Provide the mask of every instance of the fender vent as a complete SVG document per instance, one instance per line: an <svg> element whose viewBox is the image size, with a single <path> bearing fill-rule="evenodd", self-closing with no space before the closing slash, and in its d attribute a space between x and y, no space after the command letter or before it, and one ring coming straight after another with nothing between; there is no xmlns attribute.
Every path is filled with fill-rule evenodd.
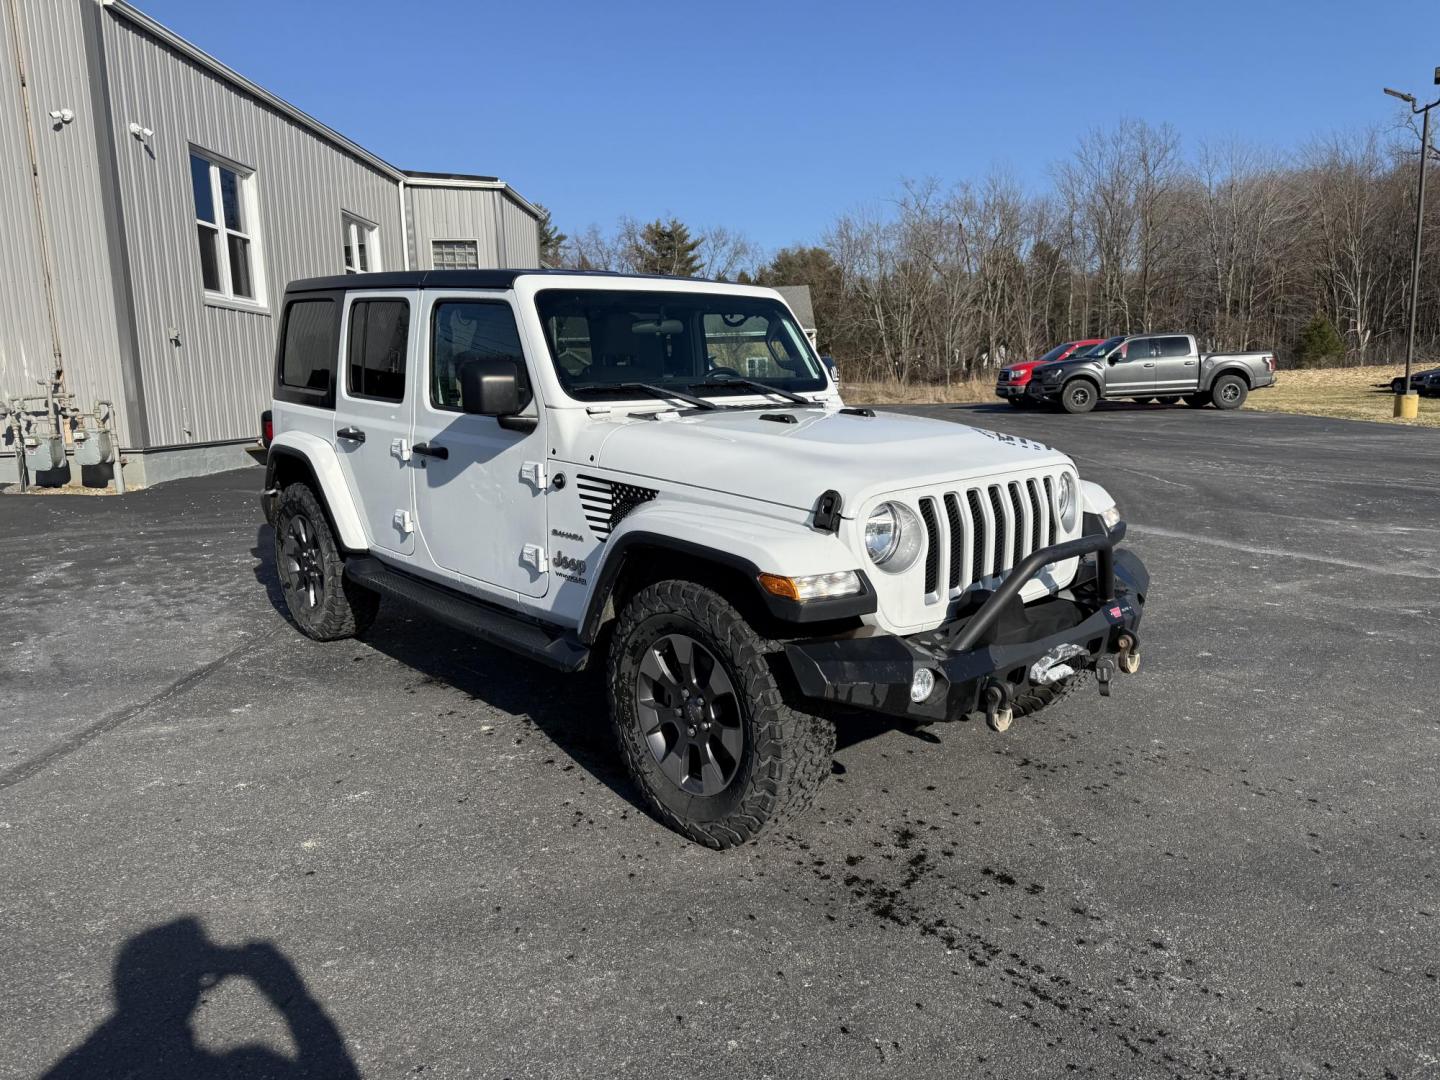
<svg viewBox="0 0 1440 1080"><path fill-rule="evenodd" d="M577 473L576 487L584 514L591 531L599 540L604 541L625 516L638 506L655 498L659 492L655 490L606 480Z"/></svg>

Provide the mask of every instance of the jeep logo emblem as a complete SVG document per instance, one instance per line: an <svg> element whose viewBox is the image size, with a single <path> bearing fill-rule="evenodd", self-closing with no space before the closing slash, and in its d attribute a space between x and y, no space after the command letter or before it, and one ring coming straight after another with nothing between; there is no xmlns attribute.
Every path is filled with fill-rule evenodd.
<svg viewBox="0 0 1440 1080"><path fill-rule="evenodd" d="M586 560L578 560L557 551L553 557L553 562L559 569L583 575L587 568Z"/></svg>

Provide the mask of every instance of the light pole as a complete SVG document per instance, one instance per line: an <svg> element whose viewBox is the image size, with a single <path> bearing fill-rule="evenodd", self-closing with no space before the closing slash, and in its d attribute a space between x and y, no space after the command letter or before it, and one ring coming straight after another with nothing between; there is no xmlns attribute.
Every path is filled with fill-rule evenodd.
<svg viewBox="0 0 1440 1080"><path fill-rule="evenodd" d="M1421 107L1413 95L1386 87L1383 92L1408 104L1413 115L1419 113L1422 117L1422 127L1415 231L1408 332L1404 377L1401 393L1396 397L1393 416L1412 420L1418 416L1418 395L1411 385L1417 317L1427 168L1430 144L1430 110L1440 104L1439 99ZM1436 67L1434 82L1440 86L1440 67Z"/></svg>

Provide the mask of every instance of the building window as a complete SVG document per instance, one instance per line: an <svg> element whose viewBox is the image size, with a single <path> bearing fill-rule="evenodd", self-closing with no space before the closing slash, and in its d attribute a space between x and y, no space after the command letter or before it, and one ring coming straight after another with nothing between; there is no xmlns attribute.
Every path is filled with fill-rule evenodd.
<svg viewBox="0 0 1440 1080"><path fill-rule="evenodd" d="M434 269L479 269L478 242L474 240L434 240L432 244L432 264Z"/></svg>
<svg viewBox="0 0 1440 1080"><path fill-rule="evenodd" d="M257 215L253 172L191 150L190 165L203 286L206 292L219 297L263 303L263 277L258 256Z"/></svg>
<svg viewBox="0 0 1440 1080"><path fill-rule="evenodd" d="M357 216L342 212L342 224L344 243L344 269L347 274L374 272L381 269L377 226Z"/></svg>

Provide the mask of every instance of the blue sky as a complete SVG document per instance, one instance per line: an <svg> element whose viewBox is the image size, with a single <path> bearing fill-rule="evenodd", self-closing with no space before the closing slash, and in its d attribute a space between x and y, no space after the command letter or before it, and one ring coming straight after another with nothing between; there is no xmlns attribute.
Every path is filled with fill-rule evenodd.
<svg viewBox="0 0 1440 1080"><path fill-rule="evenodd" d="M818 239L839 212L890 198L905 177L967 178L1000 165L1033 190L1046 187L1048 165L1069 153L1082 133L1127 116L1174 124L1190 151L1202 141L1230 138L1287 150L1315 135L1395 121L1397 103L1380 95L1384 84L1436 97L1431 75L1440 61L1440 0L1392 0L1382 3L1287 0L1121 3L827 3L547 2L247 0L245 4L138 0L145 11L246 75L401 167L496 174L552 209L562 230L674 214L696 226L727 224L769 249Z"/></svg>

